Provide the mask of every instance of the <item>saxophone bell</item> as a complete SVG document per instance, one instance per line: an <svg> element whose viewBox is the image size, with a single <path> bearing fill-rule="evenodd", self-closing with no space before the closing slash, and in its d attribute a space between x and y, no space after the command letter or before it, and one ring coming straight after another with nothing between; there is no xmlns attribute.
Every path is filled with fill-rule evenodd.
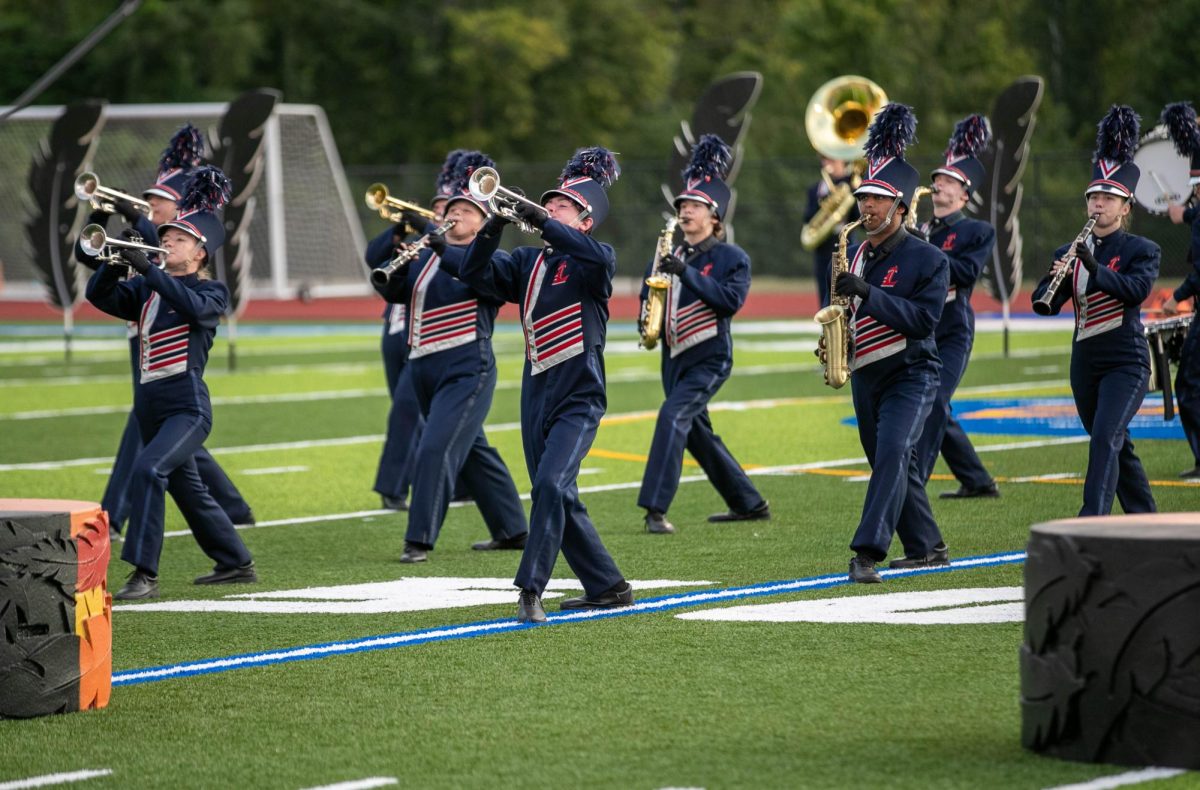
<svg viewBox="0 0 1200 790"><path fill-rule="evenodd" d="M851 370L850 364L852 341L849 328L849 317L850 298L839 296L834 289L841 273L849 271L849 262L847 250L849 234L864 221L860 219L843 226L839 233L837 250L831 262L831 297L830 304L817 313L814 319L821 327L822 333L815 352L824 367L824 378L827 385L834 388L842 388L850 378Z"/></svg>

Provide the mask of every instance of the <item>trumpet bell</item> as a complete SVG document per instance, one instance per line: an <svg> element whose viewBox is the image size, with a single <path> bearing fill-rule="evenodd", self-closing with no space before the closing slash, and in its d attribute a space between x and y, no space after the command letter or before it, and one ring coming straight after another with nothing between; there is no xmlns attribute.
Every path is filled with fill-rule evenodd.
<svg viewBox="0 0 1200 790"><path fill-rule="evenodd" d="M74 192L77 198L82 201L91 201L100 186L99 180L95 173L89 171L80 174L76 179L74 183Z"/></svg>
<svg viewBox="0 0 1200 790"><path fill-rule="evenodd" d="M493 168L484 166L479 168L472 172L468 184L468 191L474 199L483 202L488 202L495 196L500 186L499 172Z"/></svg>
<svg viewBox="0 0 1200 790"><path fill-rule="evenodd" d="M867 78L855 75L846 75L829 80L815 92L805 111L805 129L810 142L819 153L828 158L849 161L862 157L870 124L874 116L889 100L882 87Z"/></svg>
<svg viewBox="0 0 1200 790"><path fill-rule="evenodd" d="M82 251L90 257L95 257L100 255L107 241L106 231L104 227L98 224L89 224L82 229L79 241Z"/></svg>
<svg viewBox="0 0 1200 790"><path fill-rule="evenodd" d="M387 205L388 193L387 187L381 183L373 183L367 189L365 195L365 202L368 208L377 211Z"/></svg>

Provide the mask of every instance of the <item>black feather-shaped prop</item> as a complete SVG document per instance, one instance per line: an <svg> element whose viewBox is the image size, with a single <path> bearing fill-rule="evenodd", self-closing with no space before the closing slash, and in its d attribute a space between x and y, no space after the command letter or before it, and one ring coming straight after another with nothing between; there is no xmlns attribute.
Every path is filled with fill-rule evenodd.
<svg viewBox="0 0 1200 790"><path fill-rule="evenodd" d="M990 175L986 189L977 190L980 201L979 216L995 228L996 240L992 254L982 273L982 280L989 293L1001 302L1004 322L1004 349L1008 352L1008 324L1010 304L1020 287L1023 268L1023 240L1018 216L1023 193L1021 180L1028 158L1030 143L1035 126L1036 113L1042 99L1044 84L1042 78L1035 76L1024 76L1013 82L997 97L990 116L993 120L993 144L976 154Z"/></svg>
<svg viewBox="0 0 1200 790"><path fill-rule="evenodd" d="M1131 162L1139 142L1140 118L1131 107L1123 105L1113 105L1098 125L1096 149L1093 158L1093 162L1105 161L1123 164Z"/></svg>
<svg viewBox="0 0 1200 790"><path fill-rule="evenodd" d="M989 123L986 117L978 114L972 114L957 123L950 139L948 147L945 153L947 160L954 160L966 157L976 157L987 147L991 136Z"/></svg>
<svg viewBox="0 0 1200 790"><path fill-rule="evenodd" d="M159 164L159 175L177 169L189 169L199 166L203 160L205 145L203 136L199 129L189 123L176 132L167 147L163 152Z"/></svg>
<svg viewBox="0 0 1200 790"><path fill-rule="evenodd" d="M484 153L477 151L459 150L452 176L445 185L449 187L451 194L459 194L467 188L468 182L472 173L482 167L495 167L495 162ZM439 188L443 185L439 180Z"/></svg>
<svg viewBox="0 0 1200 790"><path fill-rule="evenodd" d="M917 142L916 133L917 119L911 107L897 103L890 103L884 106L875 117L868 131L868 140L864 148L866 158L870 161L875 161L895 157L903 157L907 147Z"/></svg>
<svg viewBox="0 0 1200 790"><path fill-rule="evenodd" d="M1177 152L1182 156L1189 159L1196 153L1200 151L1200 128L1197 124L1197 117L1196 112L1191 103L1186 101L1173 103L1166 106L1161 114L1160 121L1166 128Z"/></svg>
<svg viewBox="0 0 1200 790"><path fill-rule="evenodd" d="M613 153L605 148L598 146L578 149L567 163L560 175L560 180L564 182L568 180L584 177L590 178L606 189L616 181L620 173L620 169Z"/></svg>
<svg viewBox="0 0 1200 790"><path fill-rule="evenodd" d="M243 314L249 301L249 284L253 258L250 231L255 212L254 194L263 171L263 143L266 126L282 96L277 90L257 89L240 95L230 103L218 126L216 134L210 132L209 139L213 149L210 161L219 167L229 178L232 184L231 197L222 215L227 240L214 256L213 269L215 277L225 284L231 294L227 316L229 344L229 369L236 369L237 318Z"/></svg>
<svg viewBox="0 0 1200 790"><path fill-rule="evenodd" d="M693 149L690 161L681 174L687 184L714 179L724 179L728 173L733 161L732 149L716 134L706 134L701 137Z"/></svg>
<svg viewBox="0 0 1200 790"><path fill-rule="evenodd" d="M36 270L46 289L47 301L63 313L65 352L69 361L73 331L73 310L80 296L80 270L73 253L80 222L73 183L90 157L104 123L105 101L89 100L67 106L54 124L48 138L41 140L34 155L27 181L34 201L24 227Z"/></svg>

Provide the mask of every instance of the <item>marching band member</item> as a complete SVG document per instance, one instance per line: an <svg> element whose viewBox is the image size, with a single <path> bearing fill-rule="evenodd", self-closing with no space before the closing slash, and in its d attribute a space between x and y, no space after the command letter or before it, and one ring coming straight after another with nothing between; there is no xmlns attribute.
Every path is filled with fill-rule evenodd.
<svg viewBox="0 0 1200 790"><path fill-rule="evenodd" d="M443 235L431 233L416 259L396 270L386 284L375 287L389 303L407 303L409 351L404 375L409 378L425 425L413 454L412 493L404 550L400 562L424 562L435 544L446 515L455 481L460 476L477 505L493 538L474 547L480 549L523 549L528 531L524 510L509 470L486 438L482 427L492 402L497 374L491 339L495 317L501 302L484 297L456 277L464 252L487 217L486 207L473 199L465 188L472 169L494 164L480 152L465 152L459 159L450 196L444 206L444 220L453 224ZM507 254L497 250L494 256L507 259Z"/></svg>
<svg viewBox="0 0 1200 790"><path fill-rule="evenodd" d="M197 473L194 456L211 430L212 410L203 374L218 323L229 302L226 285L208 278L203 269L224 240L224 228L215 211L229 199L229 181L218 168L202 167L193 173L180 204L180 216L159 226L156 233L166 253L163 270L151 265L143 251L123 248L120 257L141 276L124 281L120 266L103 263L91 277L86 290L87 299L106 313L138 323L139 375L135 388L134 411L144 446L134 462L130 482L132 504L128 532L121 558L136 568L115 597L122 600L158 597L157 569L163 541L164 495L168 489L204 552L217 563L213 572L195 579L196 584L256 582L253 559L226 513L218 506Z"/></svg>
<svg viewBox="0 0 1200 790"><path fill-rule="evenodd" d="M406 303L387 303L383 312L383 328L381 348L389 394L393 400L388 417L385 437L373 490L380 495L384 509L405 510L412 476L411 459L424 425L411 384L403 375L408 352ZM373 270L389 263L407 239L424 234L429 222L417 213L405 211L402 221L386 229L368 243L364 256L367 266ZM436 180L435 193L430 205L438 221L451 194L456 164L463 151L455 150L448 154Z"/></svg>
<svg viewBox="0 0 1200 790"><path fill-rule="evenodd" d="M813 251L813 269L819 303L822 308L829 305L831 293L831 261L837 245L837 233L840 228L836 228ZM812 220L819 211L822 200L830 194L830 186L823 177L808 188L806 208L802 221L806 224ZM833 184L850 183L853 177L845 161L821 156L820 161L821 169L828 174ZM856 220L858 215L856 210L852 209L846 218L847 222Z"/></svg>
<svg viewBox="0 0 1200 790"><path fill-rule="evenodd" d="M945 154L946 163L931 173L933 218L925 229L927 241L947 254L950 284L945 305L935 332L935 338L942 365L937 397L917 447L917 455L927 482L932 474L939 450L961 485L957 491L943 492L940 497L950 499L999 496L996 484L982 463L965 433L953 418L950 401L966 370L974 341L975 317L970 301L974 287L995 245L995 230L987 222L966 217L963 212L973 192L983 186L986 175L983 165L976 155L986 147L990 134L987 119L979 115L970 115L957 124ZM907 559L891 563L891 567L906 567Z"/></svg>
<svg viewBox="0 0 1200 790"><path fill-rule="evenodd" d="M1197 125L1196 114L1190 103L1180 102L1165 107L1161 120L1166 125L1177 150L1182 155L1190 159L1190 185L1193 191L1185 205L1170 205L1167 212L1175 224L1189 223L1192 228L1188 257L1192 270L1163 306L1164 312L1169 315L1178 313L1178 302L1192 299L1195 312L1196 296L1200 294L1200 129ZM1200 323L1193 320L1188 331L1175 381L1174 391L1182 426L1194 458L1193 468L1181 473L1180 478L1191 479L1200 478Z"/></svg>
<svg viewBox="0 0 1200 790"><path fill-rule="evenodd" d="M710 522L769 519L769 506L713 429L706 405L729 377L733 366L731 319L744 303L750 286L750 258L740 247L724 241L723 220L731 192L724 180L731 163L731 149L716 135L703 135L694 147L689 165L683 171L686 189L673 200L684 236L684 245L658 261L659 270L672 279L667 293L662 365L662 377L666 399L660 409L637 504L646 510L645 527L650 533L674 533L675 527L664 517L678 489L685 447L692 453L729 508L729 512L709 517ZM641 299L647 299L648 288L643 284ZM650 262L646 276L654 271L655 261Z"/></svg>
<svg viewBox="0 0 1200 790"><path fill-rule="evenodd" d="M620 173L612 153L600 147L578 150L563 170L559 186L544 192L538 206L521 201L516 211L523 220L541 232L543 247L517 247L509 258L495 256L507 218L497 215L488 220L468 251L459 277L483 294L519 304L526 345L521 398L522 441L532 486L529 536L515 580L520 590L517 619L523 622L543 622L546 618L541 599L560 550L585 590L583 596L562 601L563 609L605 608L632 604L634 592L603 545L578 494L577 476L607 406L603 354L616 259L611 246L593 239L591 233L608 214L609 203L605 190Z"/></svg>
<svg viewBox="0 0 1200 790"><path fill-rule="evenodd" d="M925 557L946 549L925 494L925 481L914 449L937 395L940 363L933 334L946 300L949 279L947 258L940 250L908 233L902 226L920 179L916 170L902 158L906 147L915 139L916 118L908 106L890 103L879 112L872 124L865 150L869 168L855 193L867 240L848 252L851 270L839 273L833 288L840 297L852 297L850 319L853 333L852 396L861 442L872 470L860 523L850 546L855 553L849 565L849 580L865 584L883 581L875 566L884 559L899 525L907 555Z"/></svg>
<svg viewBox="0 0 1200 790"><path fill-rule="evenodd" d="M1033 292L1034 303L1049 301L1044 314L1057 314L1069 299L1075 303L1075 328L1072 350L1070 380L1077 411L1091 439L1080 517L1109 514L1115 493L1126 513L1154 512L1156 507L1146 475L1130 439L1128 426L1147 393L1150 364L1140 316L1140 306L1151 291L1159 270L1160 247L1125 230L1140 172L1131 159L1138 141L1139 119L1130 107L1114 105L1100 123L1091 182L1085 192L1087 213L1096 220L1090 235L1056 250L1052 269ZM1067 278L1054 293L1048 288L1058 273ZM1074 263L1067 257L1074 252Z"/></svg>
<svg viewBox="0 0 1200 790"><path fill-rule="evenodd" d="M144 189L142 196L151 207L149 218L128 200L116 199L112 205L136 233L150 245L157 236L157 227L177 217L179 201L191 171L202 162L204 142L201 132L191 124L185 124L173 137L160 158L158 175L154 184ZM118 539L130 510L129 482L133 463L142 446L135 413L130 412L101 503L109 518L110 535ZM253 512L236 486L207 450L201 446L195 456L198 473L217 503L235 524L255 524ZM131 365L136 389L138 374L138 339L136 322L128 322ZM106 225L109 215L106 211L96 210L89 216L89 223ZM96 268L96 259L83 253L77 241L75 257L91 268Z"/></svg>

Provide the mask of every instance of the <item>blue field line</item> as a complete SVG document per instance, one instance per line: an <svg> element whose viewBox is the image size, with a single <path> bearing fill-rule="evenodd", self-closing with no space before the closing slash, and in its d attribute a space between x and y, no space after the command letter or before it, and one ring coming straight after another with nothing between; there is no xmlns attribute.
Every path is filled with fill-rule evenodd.
<svg viewBox="0 0 1200 790"><path fill-rule="evenodd" d="M824 589L851 584L846 574L840 573L793 580L768 582L740 587L673 594L644 599L631 606L613 609L561 612L549 614L547 624L520 624L514 619L484 621L277 650L115 672L112 677L113 686L126 686L262 666L425 644L441 641L473 638L576 621L612 618L662 612L709 603L750 599L802 591ZM929 575L985 567L1019 564L1025 561L1025 552L1008 552L954 560L950 567L880 571L886 577Z"/></svg>

